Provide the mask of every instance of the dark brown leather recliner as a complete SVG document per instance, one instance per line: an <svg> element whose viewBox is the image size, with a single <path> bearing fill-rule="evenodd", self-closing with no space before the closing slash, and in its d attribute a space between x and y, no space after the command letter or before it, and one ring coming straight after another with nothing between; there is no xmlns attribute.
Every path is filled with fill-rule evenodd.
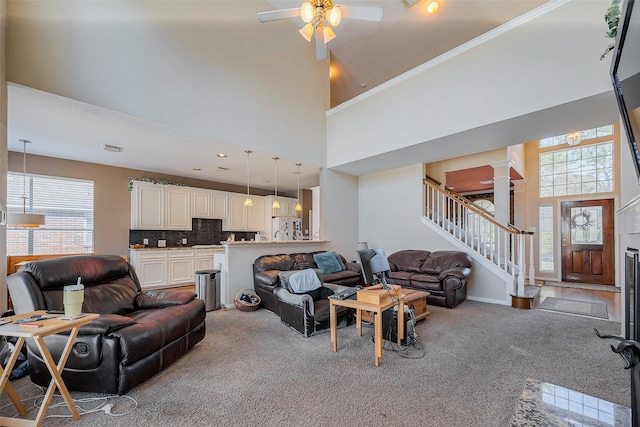
<svg viewBox="0 0 640 427"><path fill-rule="evenodd" d="M120 256L73 256L29 262L6 279L16 315L37 310L63 310L63 286L74 284L80 276L84 287L83 312L99 313L100 317L89 324L81 327L62 375L66 385L70 390L117 394L121 395L150 378L177 360L205 337L205 305L193 292L173 290L141 290L137 276L131 265ZM36 346L27 340L27 355L31 380L36 384L47 386L52 378ZM58 360L66 340L66 336L52 335L44 339L54 359Z"/></svg>

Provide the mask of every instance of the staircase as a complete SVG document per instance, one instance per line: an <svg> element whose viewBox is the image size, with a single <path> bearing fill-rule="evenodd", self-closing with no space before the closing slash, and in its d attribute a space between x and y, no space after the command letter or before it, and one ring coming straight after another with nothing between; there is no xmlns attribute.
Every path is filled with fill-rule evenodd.
<svg viewBox="0 0 640 427"><path fill-rule="evenodd" d="M521 230L509 224L505 225L499 223L494 219L493 215L457 193L442 188L425 178L426 210L423 222L437 231L453 244L468 252L476 260L492 271L510 286L511 306L519 308L532 308L539 295L539 287L534 284L533 233ZM527 242L530 248L529 285L526 284L526 272L525 255Z"/></svg>

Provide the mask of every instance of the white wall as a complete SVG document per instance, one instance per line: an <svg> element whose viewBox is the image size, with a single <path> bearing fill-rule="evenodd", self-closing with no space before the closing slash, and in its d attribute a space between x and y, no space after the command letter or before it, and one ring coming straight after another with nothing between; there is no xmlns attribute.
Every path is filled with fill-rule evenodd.
<svg viewBox="0 0 640 427"><path fill-rule="evenodd" d="M369 248L383 248L388 256L399 250L410 249L421 249L430 251L443 250L462 250L422 223L424 208L423 164L415 164L410 166L362 176L359 180L359 241L367 241ZM467 285L467 298L488 302L502 304L511 304L507 297L512 289L502 280L497 279L493 273L480 263L474 261L472 272Z"/></svg>
<svg viewBox="0 0 640 427"><path fill-rule="evenodd" d="M325 113L329 106L329 77L328 60L316 61L314 49L302 38L297 36L295 23L286 21L267 25L258 22L255 13L273 8L265 1L245 1L241 10L228 1L159 2L155 1L82 2L25 0L10 3L7 54L7 80L19 84L160 123L169 128L210 139L266 152L283 153L306 164L324 165L325 155Z"/></svg>
<svg viewBox="0 0 640 427"><path fill-rule="evenodd" d="M328 115L327 167L345 167L366 157L373 158L383 153L393 153L408 147L415 148L404 152L414 156L413 161L430 162L536 139L545 131L550 135L559 134L573 126L580 129L579 121L590 111L567 110L564 115L544 115L548 128L527 129L535 122L526 118L527 114L545 111L553 107L569 105L574 101L612 91L608 73L609 62L598 59L608 42L604 35L606 26L602 17L610 1L551 1L544 7L548 12L530 20L534 13L517 20L520 26L507 25L471 43L472 47L443 55L353 100L331 110ZM487 125L502 123L502 133L486 139L471 139L474 135L464 135L467 130L484 130ZM616 108L613 104L607 104L606 109ZM512 120L519 125L508 126ZM438 139L446 138L446 145ZM410 163L403 157L404 165Z"/></svg>
<svg viewBox="0 0 640 427"><path fill-rule="evenodd" d="M340 253L349 261L354 260L358 240L358 213L360 208L358 201L358 178L356 177L327 169L322 169L320 177L320 222L320 229L322 240L330 241L334 250Z"/></svg>

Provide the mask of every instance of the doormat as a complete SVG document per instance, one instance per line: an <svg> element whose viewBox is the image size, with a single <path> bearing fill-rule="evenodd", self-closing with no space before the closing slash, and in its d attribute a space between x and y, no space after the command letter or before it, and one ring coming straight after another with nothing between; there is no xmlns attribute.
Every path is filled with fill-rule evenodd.
<svg viewBox="0 0 640 427"><path fill-rule="evenodd" d="M564 299L552 297L548 297L540 304L539 309L547 310L598 318L608 319L607 305L603 303L597 303Z"/></svg>
<svg viewBox="0 0 640 427"><path fill-rule="evenodd" d="M567 288L571 288L602 291L615 292L619 293L620 289L613 285L607 285L595 284L572 282L564 282L548 281L544 281L543 286L562 287Z"/></svg>

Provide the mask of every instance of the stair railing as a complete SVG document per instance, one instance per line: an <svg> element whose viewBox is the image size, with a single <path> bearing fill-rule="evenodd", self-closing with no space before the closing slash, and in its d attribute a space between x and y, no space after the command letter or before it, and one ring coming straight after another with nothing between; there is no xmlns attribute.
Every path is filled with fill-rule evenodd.
<svg viewBox="0 0 640 427"><path fill-rule="evenodd" d="M512 276L514 280L514 295L520 295L524 294L524 288L526 271L525 258L525 241L527 237L531 240L534 233L521 230L511 224L503 225L496 221L491 214L462 196L449 190L444 190L430 180L425 179L426 201L426 218L439 227L447 232L455 239L487 259L496 266ZM536 270L530 267L530 274ZM531 256L530 262L534 263ZM532 277L529 283L533 283Z"/></svg>

